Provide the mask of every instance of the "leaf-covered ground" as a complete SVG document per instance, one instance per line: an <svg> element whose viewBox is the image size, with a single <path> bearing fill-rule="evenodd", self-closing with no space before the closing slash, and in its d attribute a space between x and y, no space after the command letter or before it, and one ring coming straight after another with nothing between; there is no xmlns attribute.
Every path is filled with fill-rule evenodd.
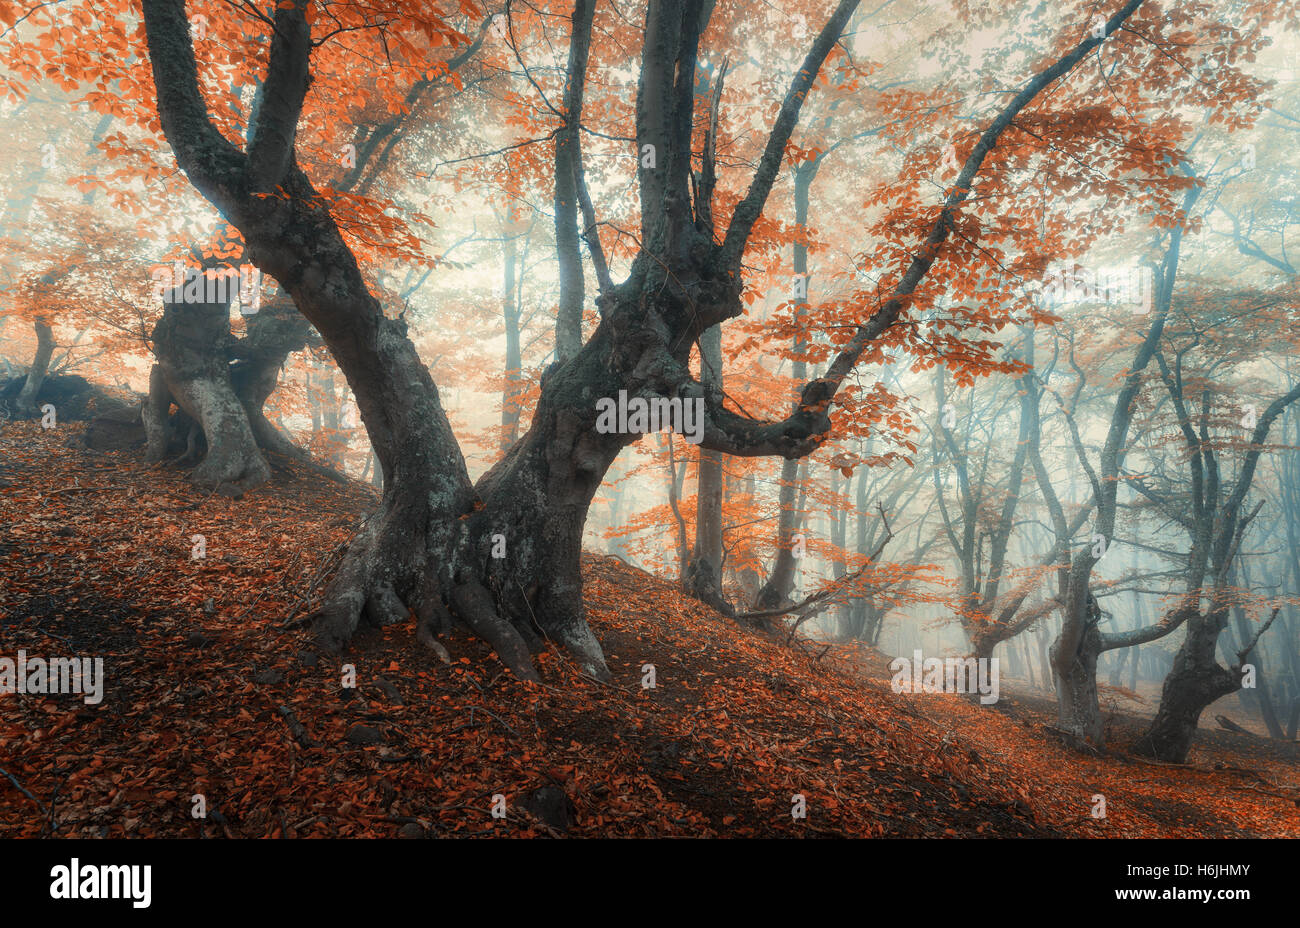
<svg viewBox="0 0 1300 928"><path fill-rule="evenodd" d="M296 465L277 462L275 483L238 500L195 493L176 469L145 469L138 453L100 454L68 446L78 424L44 432L36 423L16 423L0 431L0 656L102 656L107 677L103 702L86 706L80 696L0 695L0 836L402 836L568 834L586 836L1300 836L1300 771L1289 747L1203 728L1188 767L1144 763L1124 753L1141 720L1112 717L1117 752L1098 759L1071 753L1050 734L1051 702L1007 689L994 710L955 697L891 693L884 656L868 650L799 649L735 627L664 582L602 555L586 558L588 612L614 677L609 685L584 678L560 651L539 657L542 686L517 682L473 638L452 637L450 666L416 643L410 624L364 633L345 656L318 655L302 620L345 542L375 498L367 487L323 482ZM206 558L192 559L192 537L206 537ZM344 663L355 665L356 688L342 687ZM791 817L794 795L805 797L807 818ZM192 817L194 795L204 796L207 818ZM1091 816L1098 793L1106 798L1106 818ZM655 689L642 687L646 663L654 666Z"/></svg>

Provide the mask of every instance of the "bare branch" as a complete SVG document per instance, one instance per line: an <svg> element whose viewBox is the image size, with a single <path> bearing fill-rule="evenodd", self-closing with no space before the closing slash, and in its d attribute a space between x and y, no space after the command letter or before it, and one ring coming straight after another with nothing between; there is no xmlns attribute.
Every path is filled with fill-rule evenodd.
<svg viewBox="0 0 1300 928"><path fill-rule="evenodd" d="M815 40L785 97L746 195L734 211L721 251L721 266L728 269L737 268L753 226L761 213L784 158L786 148L797 124L800 110L826 58L839 39L850 17L858 6L858 0L842 0Z"/></svg>
<svg viewBox="0 0 1300 928"><path fill-rule="evenodd" d="M1274 607L1270 616L1261 626L1248 644L1243 649L1238 652L1238 667L1242 666L1259 641L1262 636L1274 622L1280 611L1280 607Z"/></svg>

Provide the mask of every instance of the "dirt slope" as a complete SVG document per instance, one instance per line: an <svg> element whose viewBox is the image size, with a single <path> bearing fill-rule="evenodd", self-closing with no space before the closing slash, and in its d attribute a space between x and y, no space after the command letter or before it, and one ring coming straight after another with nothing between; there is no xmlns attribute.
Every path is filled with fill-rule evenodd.
<svg viewBox="0 0 1300 928"><path fill-rule="evenodd" d="M0 656L102 656L107 680L102 703L87 706L79 696L0 695L0 835L391 836L566 834L582 836L1095 836L1300 834L1296 764L1285 751L1246 736L1204 733L1192 767L1174 769L1120 757L1084 758L1064 750L1049 733L1050 703L1006 691L997 709L981 709L955 697L893 694L882 656L866 650L797 649L739 629L665 583L608 557L586 560L588 608L614 678L608 686L582 677L561 652L540 656L541 687L515 681L478 642L462 636L447 642L455 662L447 666L415 642L410 624L367 632L345 656L318 655L300 618L373 496L368 487L321 482L297 466L277 461L275 483L240 500L195 495L177 470L146 471L137 452L96 453L67 445L79 424L44 433L36 423L16 423L0 430ZM1107 818L1089 815L1097 793L1107 796ZM191 559L195 534L205 536L206 558ZM344 664L355 665L355 688L341 686ZM207 818L191 817L195 794L204 796ZM655 689L642 688L645 664L654 665ZM804 798L806 818L791 817L796 794Z"/></svg>

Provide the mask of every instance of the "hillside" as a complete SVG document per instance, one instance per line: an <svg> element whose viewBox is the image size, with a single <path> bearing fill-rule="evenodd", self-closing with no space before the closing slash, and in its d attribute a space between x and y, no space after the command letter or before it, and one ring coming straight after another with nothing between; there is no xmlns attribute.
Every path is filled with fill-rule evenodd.
<svg viewBox="0 0 1300 928"><path fill-rule="evenodd" d="M324 482L299 465L277 460L274 482L240 499L195 494L177 469L145 470L139 451L96 452L75 446L81 423L47 431L30 422L4 425L0 444L0 655L102 655L107 679L102 702L87 706L79 696L0 696L0 836L409 836L561 834L580 836L1300 836L1300 772L1294 759L1262 739L1202 729L1190 766L1147 763L1123 754L1132 720L1112 717L1119 751L1098 759L1069 752L1051 735L1052 703L1005 687L997 707L982 709L953 696L897 696L888 688L887 657L867 649L799 648L737 627L663 581L602 555L586 556L587 606L614 678L608 685L583 677L558 649L537 658L542 686L515 681L468 634L451 638L449 666L415 641L410 623L367 632L342 657L318 654L301 619L344 544L375 497L365 485ZM205 536L207 557L191 560L191 535ZM189 815L196 792L207 799L207 820ZM807 818L791 818L792 795L806 797ZM356 689L341 687L343 664L355 664ZM1089 815L1097 793L1106 796L1107 818ZM506 796L507 818L490 815L496 794ZM641 687L644 664L654 664L656 688Z"/></svg>

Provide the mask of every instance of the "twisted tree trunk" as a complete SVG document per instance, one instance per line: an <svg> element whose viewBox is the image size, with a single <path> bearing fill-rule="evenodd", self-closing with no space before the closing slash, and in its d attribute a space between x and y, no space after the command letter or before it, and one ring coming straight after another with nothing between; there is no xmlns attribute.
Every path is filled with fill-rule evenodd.
<svg viewBox="0 0 1300 928"><path fill-rule="evenodd" d="M196 485L208 487L227 486L240 493L271 478L262 449L302 459L307 456L265 417L264 405L277 386L280 371L290 353L303 349L313 338L310 325L287 298L272 299L247 320L247 336L236 339L230 328L230 300L219 298L212 302L185 298L185 286L164 292L164 312L151 334L156 362L151 372L149 394L142 412L149 461L161 461L176 438L188 440L193 455L200 430L206 453L190 478ZM174 401L182 414L173 418L168 410Z"/></svg>
<svg viewBox="0 0 1300 928"><path fill-rule="evenodd" d="M164 293L164 312L151 334L156 361L151 372L149 396L144 405L142 419L146 433L148 461L162 461L173 434L168 409L173 402L201 427L208 450L190 478L196 485L215 488L227 484L240 492L269 480L271 471L260 450L245 408L231 382L229 354L236 341L230 330L230 300L185 299L183 286Z"/></svg>
<svg viewBox="0 0 1300 928"><path fill-rule="evenodd" d="M1187 623L1187 637L1174 658L1173 665L1163 684L1160 704L1150 728L1134 745L1135 752L1173 763L1185 763L1201 713L1216 700L1241 688L1240 675L1218 664L1214 656L1219 635L1227 621L1228 611L1225 607L1192 616Z"/></svg>

